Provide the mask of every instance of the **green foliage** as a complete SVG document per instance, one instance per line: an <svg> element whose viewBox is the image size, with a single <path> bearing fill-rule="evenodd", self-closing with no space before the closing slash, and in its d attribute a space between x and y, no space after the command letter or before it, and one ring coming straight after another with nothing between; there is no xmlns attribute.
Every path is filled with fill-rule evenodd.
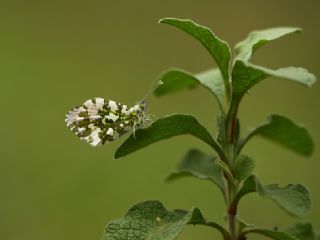
<svg viewBox="0 0 320 240"><path fill-rule="evenodd" d="M126 240L130 239L141 240L168 240L175 239L180 233L185 225L190 224L197 225L195 224L210 226L218 229L222 234L227 235L227 231L222 227L215 223L207 222L203 217L199 209L197 208L193 208L189 211L179 210L169 211L164 208L163 204L158 201L149 201L141 203L135 205L128 211L124 217L110 222L105 229L102 240Z"/></svg>
<svg viewBox="0 0 320 240"><path fill-rule="evenodd" d="M190 20L185 20L173 18L163 18L158 22L168 24L180 29L185 32L189 34L199 41L208 51L215 60L218 66L225 81L229 81L229 65L231 57L231 52L229 47L227 43L219 38L208 28L200 25Z"/></svg>
<svg viewBox="0 0 320 240"><path fill-rule="evenodd" d="M164 83L154 90L154 94L157 96L161 96L175 92L184 89L191 89L195 88L199 84L203 86L211 92L216 98L218 102L221 109L222 109L224 104L225 94L224 83L219 69L213 69L193 75L183 70L175 69L170 69L163 73L159 79Z"/></svg>
<svg viewBox="0 0 320 240"><path fill-rule="evenodd" d="M279 27L277 28L272 28L259 31L254 31L249 34L247 38L240 42L235 46L235 51L237 55L236 57L240 60L245 61L249 61L256 50L266 44L280 38L289 34L295 33L299 33L302 31L300 28L286 27Z"/></svg>
<svg viewBox="0 0 320 240"><path fill-rule="evenodd" d="M306 69L299 67L287 67L274 70L259 66L246 62L240 60L236 60L232 72L233 101L239 102L246 92L252 88L255 85L268 77L275 77L290 80L305 86L311 87L315 83L316 79L314 75L310 73Z"/></svg>
<svg viewBox="0 0 320 240"><path fill-rule="evenodd" d="M151 144L155 142L175 136L185 134L189 134L194 136L200 139L209 145L215 150L216 150L220 157L224 158L224 154L219 146L212 137L205 127L200 124L194 117L190 115L178 114L175 114L159 119L152 123L149 127L140 129L135 132L135 136L131 135L117 150L115 154L115 159L122 157L130 153L134 152Z"/></svg>
<svg viewBox="0 0 320 240"><path fill-rule="evenodd" d="M182 160L177 167L175 172L170 175L167 179L169 181L179 178L187 176L193 176L200 179L205 179L210 180L214 183L223 191L225 190L225 183L222 171L221 165L216 164L217 157L206 154L200 151L195 149L191 149Z"/></svg>
<svg viewBox="0 0 320 240"><path fill-rule="evenodd" d="M259 194L261 196L274 201L279 206L287 212L295 216L302 216L306 214L310 210L311 204L310 196L309 192L303 185L299 184L289 184L288 186L281 188L277 184L268 185L263 187L259 189Z"/></svg>
<svg viewBox="0 0 320 240"><path fill-rule="evenodd" d="M244 182L242 186L236 195L233 200L233 205L237 205L241 198L246 195L253 192L257 192L260 188L260 184L258 181L257 177L254 175L250 175Z"/></svg>
<svg viewBox="0 0 320 240"><path fill-rule="evenodd" d="M264 229L260 229L256 228L258 229L253 229L246 232L246 234L249 233L257 233L261 235L263 235L272 239L277 240L299 240L294 237L290 235L289 234L284 232L271 230Z"/></svg>
<svg viewBox="0 0 320 240"><path fill-rule="evenodd" d="M273 201L280 207L284 210L290 214L294 216L302 216L306 214L310 210L311 204L310 196L309 192L303 185L299 184L290 184L287 186L282 188L275 184L267 185L263 186L259 181L257 177L252 175L245 180L242 187L239 192L234 199L234 204L237 204L242 197L249 193L255 192L259 193L260 196Z"/></svg>
<svg viewBox="0 0 320 240"><path fill-rule="evenodd" d="M297 223L293 225L286 229L286 232L292 236L293 236L300 240L318 240L317 236L313 228L312 224L308 223Z"/></svg>
<svg viewBox="0 0 320 240"><path fill-rule="evenodd" d="M222 191L227 208L227 229L211 221L204 219L198 208L193 208L189 211L178 210L172 211L166 210L160 202L154 201L140 203L132 207L124 217L108 223L102 240L148 239L153 240L166 240L175 239L186 224L199 224L213 227L221 233L224 240L244 240L247 234L255 233L277 240L314 240L319 238L310 224L300 223L293 226L284 231L262 229L246 223L238 218L238 209L240 200L249 193L258 193L261 197L273 201L282 209L293 216L300 217L306 214L310 209L311 203L309 191L302 184L290 184L284 187L280 187L276 184L262 185L253 172L255 164L253 159L241 153L244 147L253 136L261 136L275 142L284 147L304 156L311 156L314 147L312 139L306 128L298 125L289 119L280 115L274 114L269 117L267 123L259 126L242 139L240 133L240 120L237 115L242 97L256 84L269 77L287 79L308 87L312 86L316 80L315 76L304 68L291 66L274 70L248 62L256 50L266 44L289 34L302 32L300 28L286 27L274 28L251 32L246 39L237 44L235 48L236 56L232 61L230 48L227 43L219 38L208 28L200 25L190 20L171 18L164 18L159 22L171 25L189 34L200 42L214 59L218 67L196 74L192 74L186 71L178 69L168 69L159 78L163 83L153 92L157 96L162 96L184 89L192 89L200 85L206 88L217 100L221 110L218 114L218 132L216 140L208 131L194 116L183 114L174 114L160 118L147 127L141 128L128 137L116 151L115 158L120 158L158 141L179 135L188 134L201 140L210 146L217 156L205 153L196 149L189 150L172 174L166 179L170 181L187 176L211 181ZM230 61L234 63L230 68Z"/></svg>
<svg viewBox="0 0 320 240"><path fill-rule="evenodd" d="M241 181L249 177L254 169L255 164L253 159L245 155L241 155L235 160L234 175L235 179L239 181Z"/></svg>
<svg viewBox="0 0 320 240"><path fill-rule="evenodd" d="M170 69L163 73L163 74L158 78L164 83L160 85L154 90L154 94L157 96L161 96L176 92L183 89L192 89L196 87L200 84L200 80L191 74L183 70L177 69Z"/></svg>
<svg viewBox="0 0 320 240"><path fill-rule="evenodd" d="M237 219L238 225L238 231L240 234L246 231L246 230L255 228L257 227L253 224L248 223L238 217Z"/></svg>
<svg viewBox="0 0 320 240"><path fill-rule="evenodd" d="M267 123L260 126L255 129L241 142L240 149L254 136L257 135L273 141L278 143L281 145L302 155L310 156L312 154L314 146L312 139L306 128L299 126L289 119L285 117L278 115L274 114L268 117Z"/></svg>

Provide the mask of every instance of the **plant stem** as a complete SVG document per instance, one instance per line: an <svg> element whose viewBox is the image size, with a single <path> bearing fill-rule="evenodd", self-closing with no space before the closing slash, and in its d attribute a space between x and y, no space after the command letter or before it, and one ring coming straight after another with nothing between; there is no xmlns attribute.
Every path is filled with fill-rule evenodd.
<svg viewBox="0 0 320 240"><path fill-rule="evenodd" d="M235 158L236 158L234 150L235 150L236 141L235 137L236 119L237 121L238 104L234 101L232 101L229 109L227 117L225 121L225 133L223 141L224 149L225 154L227 158L227 163L232 174L233 173L234 167ZM227 185L228 188L227 191L229 194L227 205L228 226L231 240L237 240L236 224L237 206L233 201L233 200L237 193L238 189L236 181L233 176L233 178L228 178Z"/></svg>
<svg viewBox="0 0 320 240"><path fill-rule="evenodd" d="M237 205L234 205L233 202L233 198L235 197L237 189L236 190L236 185L234 181L228 181L228 186L230 195L229 197L228 210L227 208L228 216L228 225L229 231L231 238L231 240L235 240L237 238L236 233L236 221L237 209Z"/></svg>
<svg viewBox="0 0 320 240"><path fill-rule="evenodd" d="M231 202L228 208L228 223L230 235L232 240L233 240L237 239L236 230L236 223L237 207L238 206Z"/></svg>

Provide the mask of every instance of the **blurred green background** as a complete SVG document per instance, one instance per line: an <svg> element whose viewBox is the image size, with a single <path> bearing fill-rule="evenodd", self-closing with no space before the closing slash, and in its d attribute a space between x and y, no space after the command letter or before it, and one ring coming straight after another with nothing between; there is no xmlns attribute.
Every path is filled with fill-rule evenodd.
<svg viewBox="0 0 320 240"><path fill-rule="evenodd" d="M64 116L71 107L82 103L89 98L98 96L132 105L150 90L160 72L169 67L180 67L192 72L202 71L215 65L206 50L189 36L169 26L156 24L160 17L190 18L213 29L216 34L229 42L231 46L245 37L249 31L276 26L297 26L305 29L302 35L293 35L277 41L259 50L252 61L256 63L275 68L289 65L304 66L319 77L320 41L319 22L319 1L245 1L152 1L62 0L54 1L2 0L0 8L0 70L2 113L0 120L2 130L0 157L0 239L9 240L71 240L100 239L105 224L110 220L122 216L131 205L137 202L154 199L161 200L169 209L199 207L207 216L222 223L224 216L224 204L218 190L209 183L188 178L170 184L162 182L188 148L196 147L209 152L207 145L189 136L183 136L160 142L120 160L113 161L113 153L123 139L101 148L93 148L77 139L65 126ZM320 85L307 89L290 82L272 78L258 85L244 99L239 113L242 121L243 133L264 121L269 113L283 114L308 127L318 147L310 159L296 155L262 139L256 139L245 148L245 152L256 160L256 171L263 183L303 183L312 191L313 211L305 218L320 228L319 154L320 138L319 114ZM175 112L190 113L194 115L213 132L215 132L215 115L218 109L215 100L206 90L200 88L193 91L186 91L163 98L150 97L150 113L158 117ZM296 221L271 203L253 194L242 201L240 213L243 218L262 227L285 227ZM189 226L179 239L220 239L218 234L210 229ZM265 239L255 236L249 239Z"/></svg>

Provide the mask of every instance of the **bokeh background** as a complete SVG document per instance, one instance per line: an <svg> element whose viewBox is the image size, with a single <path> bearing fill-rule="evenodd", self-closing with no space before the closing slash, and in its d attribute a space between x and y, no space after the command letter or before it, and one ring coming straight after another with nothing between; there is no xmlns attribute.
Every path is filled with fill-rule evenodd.
<svg viewBox="0 0 320 240"><path fill-rule="evenodd" d="M216 34L233 45L244 38L249 31L276 26L298 26L304 29L303 34L289 36L264 47L257 52L253 62L274 68L290 65L306 67L320 77L319 61L320 21L318 0L300 1L216 1L212 0L188 1L146 1L70 0L44 1L2 0L0 8L0 98L2 104L0 150L0 240L72 240L100 239L105 224L110 220L122 216L131 205L141 201L154 199L161 200L168 209L199 207L207 217L223 223L224 213L224 203L217 189L209 183L188 178L170 184L162 182L188 148L197 147L205 151L211 151L206 145L189 136L183 136L160 142L120 160L113 160L113 153L123 139L101 148L93 148L77 139L64 125L64 116L72 106L80 104L88 98L99 96L130 105L142 98L152 87L160 72L169 67L179 67L192 72L202 71L215 65L206 50L197 42L185 34L167 25L160 25L156 22L162 17L190 18L213 29ZM242 134L246 134L249 129L263 122L270 113L281 113L308 127L318 147L311 158L304 158L262 139L255 139L245 148L245 152L256 160L256 172L263 183L303 183L312 191L313 210L305 219L320 228L319 150L320 142L320 115L319 110L320 84L308 89L284 80L271 78L258 85L245 97L239 113L242 120ZM215 134L215 115L218 109L214 99L205 89L199 88L160 98L150 97L150 113L158 117L175 112L193 114ZM272 203L253 194L242 200L240 213L243 219L263 227L285 227L298 220L289 216ZM211 229L190 226L178 239L220 239L218 234ZM251 239L265 239L254 235Z"/></svg>

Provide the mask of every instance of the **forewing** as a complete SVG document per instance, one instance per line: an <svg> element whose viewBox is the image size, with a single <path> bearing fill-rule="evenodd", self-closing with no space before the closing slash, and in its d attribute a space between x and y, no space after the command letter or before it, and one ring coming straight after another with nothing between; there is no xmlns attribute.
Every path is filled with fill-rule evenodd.
<svg viewBox="0 0 320 240"><path fill-rule="evenodd" d="M97 97L86 101L82 106L75 107L68 112L65 121L68 127L82 140L94 146L102 145L118 138L124 134L132 130L135 120L129 107L111 100L107 100Z"/></svg>

